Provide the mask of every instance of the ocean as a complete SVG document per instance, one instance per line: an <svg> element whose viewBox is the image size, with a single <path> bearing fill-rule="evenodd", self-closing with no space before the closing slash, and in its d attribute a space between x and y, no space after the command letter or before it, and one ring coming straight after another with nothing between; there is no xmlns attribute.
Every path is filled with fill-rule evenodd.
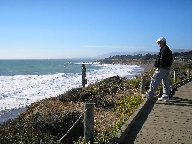
<svg viewBox="0 0 193 145"><path fill-rule="evenodd" d="M87 85L103 79L117 75L124 77L131 78L142 73L145 69L137 65L101 64L90 59L83 59L85 60L77 59L67 59L51 60L0 60L0 120L4 113L2 112L7 112L10 110L22 108L36 101L51 97L54 97L67 91L73 88L81 87L82 83L82 63L86 64L86 73Z"/></svg>

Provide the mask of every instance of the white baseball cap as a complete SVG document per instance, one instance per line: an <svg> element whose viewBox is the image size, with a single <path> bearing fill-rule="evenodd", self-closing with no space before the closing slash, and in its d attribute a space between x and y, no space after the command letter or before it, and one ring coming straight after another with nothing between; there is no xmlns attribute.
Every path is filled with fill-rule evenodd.
<svg viewBox="0 0 193 145"><path fill-rule="evenodd" d="M161 37L157 39L156 43L158 43L160 41L165 41L167 40L163 37Z"/></svg>

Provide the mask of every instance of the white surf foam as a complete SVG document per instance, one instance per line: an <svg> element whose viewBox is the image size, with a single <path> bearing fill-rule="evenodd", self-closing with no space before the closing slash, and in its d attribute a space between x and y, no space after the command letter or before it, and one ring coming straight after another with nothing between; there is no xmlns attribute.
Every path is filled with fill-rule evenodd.
<svg viewBox="0 0 193 145"><path fill-rule="evenodd" d="M45 98L54 97L65 92L66 91L73 88L80 87L82 83L81 80L82 78L81 73L71 74L57 73L59 74L49 75L27 75L5 76L0 76L0 112L4 110L17 109L23 107L30 104L34 102ZM103 79L117 75L124 77L126 76L131 77L140 74L143 70L144 69L140 67L135 65L118 65L104 64L102 65L98 64L94 64L97 65L104 66L100 69L87 72L86 77L88 81L87 85ZM0 116L1 118L1 113Z"/></svg>

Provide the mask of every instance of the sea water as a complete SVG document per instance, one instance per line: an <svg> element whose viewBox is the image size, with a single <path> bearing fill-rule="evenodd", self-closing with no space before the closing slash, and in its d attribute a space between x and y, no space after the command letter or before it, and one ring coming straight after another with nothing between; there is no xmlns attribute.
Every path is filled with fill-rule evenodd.
<svg viewBox="0 0 193 145"><path fill-rule="evenodd" d="M84 63L86 66L86 79L88 80L87 85L103 79L117 75L121 77L125 77L130 78L134 76L139 75L144 69L141 67L136 65L104 64L97 63L93 60L67 59L61 59L59 60L0 60L0 119L5 110L17 109L22 108L36 101L50 97L54 97L67 91L73 88L81 87L82 83L82 64Z"/></svg>

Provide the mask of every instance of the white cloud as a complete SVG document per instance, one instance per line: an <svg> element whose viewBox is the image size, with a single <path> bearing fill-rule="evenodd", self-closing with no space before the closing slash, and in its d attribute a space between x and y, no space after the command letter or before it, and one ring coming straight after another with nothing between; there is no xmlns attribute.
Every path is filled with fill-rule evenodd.
<svg viewBox="0 0 193 145"><path fill-rule="evenodd" d="M146 49L149 47L141 46L123 46L119 45L121 46L83 46L86 48L107 48L112 49L116 48L123 49Z"/></svg>

